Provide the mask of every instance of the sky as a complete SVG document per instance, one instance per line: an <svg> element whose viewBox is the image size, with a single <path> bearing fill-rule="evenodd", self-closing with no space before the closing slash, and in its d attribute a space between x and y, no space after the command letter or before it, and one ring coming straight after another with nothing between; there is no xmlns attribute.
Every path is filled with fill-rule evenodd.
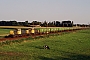
<svg viewBox="0 0 90 60"><path fill-rule="evenodd" d="M66 20L64 21L70 20L74 22L74 24L80 23L81 24L90 24L90 0L0 0L0 21L6 21L10 20L9 21L13 20L18 21L24 21L28 20L30 22L35 21L39 21L44 22L46 20L48 22L57 21L61 21L59 22Z"/></svg>

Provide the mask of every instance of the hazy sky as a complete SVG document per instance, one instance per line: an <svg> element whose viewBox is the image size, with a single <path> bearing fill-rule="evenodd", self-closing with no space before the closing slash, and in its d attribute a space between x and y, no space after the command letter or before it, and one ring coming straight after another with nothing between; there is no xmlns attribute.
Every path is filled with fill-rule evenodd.
<svg viewBox="0 0 90 60"><path fill-rule="evenodd" d="M30 22L34 20L41 21L46 21L44 20L49 21L54 21L59 20L57 21L70 20L75 22L73 23L80 23L84 24L82 23L86 24L90 23L90 0L0 0L0 21L5 20L11 20L22 21L26 21L26 20L30 21Z"/></svg>

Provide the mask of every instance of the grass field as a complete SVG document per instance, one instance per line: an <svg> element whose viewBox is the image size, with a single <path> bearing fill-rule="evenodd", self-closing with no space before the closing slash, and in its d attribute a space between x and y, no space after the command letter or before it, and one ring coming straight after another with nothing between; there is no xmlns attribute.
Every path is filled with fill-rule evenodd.
<svg viewBox="0 0 90 60"><path fill-rule="evenodd" d="M0 36L3 36L8 35L11 29L4 29L0 28Z"/></svg>
<svg viewBox="0 0 90 60"><path fill-rule="evenodd" d="M90 60L90 29L88 30L83 30L71 33L54 36L51 36L43 38L26 40L24 42L18 43L13 43L9 45L0 46L0 59L3 60ZM45 45L48 45L50 48L50 50L43 49L44 44Z"/></svg>

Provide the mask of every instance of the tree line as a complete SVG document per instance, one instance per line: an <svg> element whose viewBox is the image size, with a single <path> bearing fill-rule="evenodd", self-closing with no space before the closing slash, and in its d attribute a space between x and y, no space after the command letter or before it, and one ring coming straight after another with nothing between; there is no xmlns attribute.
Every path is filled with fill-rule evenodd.
<svg viewBox="0 0 90 60"><path fill-rule="evenodd" d="M73 24L73 21L67 20L69 21L61 21L63 22L57 21L48 22L46 21L42 22L36 21L29 22L27 21L23 22L11 21L0 21L0 26L30 26L28 27L33 26L38 26L36 25L43 27L72 27L76 24ZM82 25L78 24L78 26L82 26ZM82 24L84 25L83 26L88 26L86 25Z"/></svg>

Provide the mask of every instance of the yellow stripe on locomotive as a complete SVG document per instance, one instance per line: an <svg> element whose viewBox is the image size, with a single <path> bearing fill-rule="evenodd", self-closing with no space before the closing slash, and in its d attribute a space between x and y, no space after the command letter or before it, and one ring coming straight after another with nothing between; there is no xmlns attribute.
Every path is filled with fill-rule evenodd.
<svg viewBox="0 0 90 60"><path fill-rule="evenodd" d="M10 35L14 35L14 31L12 30L10 30Z"/></svg>
<svg viewBox="0 0 90 60"><path fill-rule="evenodd" d="M17 29L17 34L21 34L21 29Z"/></svg>
<svg viewBox="0 0 90 60"><path fill-rule="evenodd" d="M35 30L33 29L32 28L31 33L35 33Z"/></svg>
<svg viewBox="0 0 90 60"><path fill-rule="evenodd" d="M29 34L29 30L26 30L26 34Z"/></svg>

